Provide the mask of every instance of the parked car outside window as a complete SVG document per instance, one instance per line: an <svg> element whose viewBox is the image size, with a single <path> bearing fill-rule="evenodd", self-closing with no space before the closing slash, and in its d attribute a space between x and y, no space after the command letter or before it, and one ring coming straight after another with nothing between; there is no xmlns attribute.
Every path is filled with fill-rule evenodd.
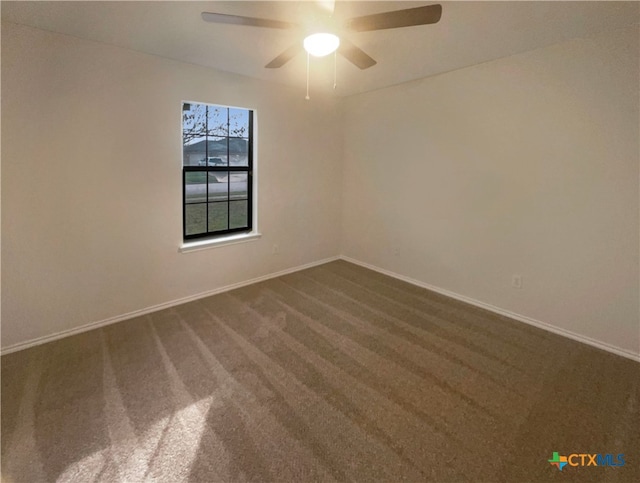
<svg viewBox="0 0 640 483"><path fill-rule="evenodd" d="M224 161L221 158L217 157L209 157L207 160L203 159L199 161L199 165L202 166L220 166L225 165Z"/></svg>

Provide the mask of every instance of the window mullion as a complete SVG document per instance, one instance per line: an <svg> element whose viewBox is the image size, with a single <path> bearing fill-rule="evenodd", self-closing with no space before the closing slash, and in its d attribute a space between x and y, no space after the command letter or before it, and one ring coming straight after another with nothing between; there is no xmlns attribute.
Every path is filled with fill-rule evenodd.
<svg viewBox="0 0 640 483"><path fill-rule="evenodd" d="M230 202L230 178L231 174L230 167L230 110L228 107L227 110L227 167L229 170L227 173L227 229L230 229L230 211L231 207Z"/></svg>
<svg viewBox="0 0 640 483"><path fill-rule="evenodd" d="M208 124L209 116L209 106L207 106L206 110L205 149L205 165L206 169L205 173L206 193L205 204L206 202L206 232L209 233L210 232L209 225L209 160L209 128Z"/></svg>

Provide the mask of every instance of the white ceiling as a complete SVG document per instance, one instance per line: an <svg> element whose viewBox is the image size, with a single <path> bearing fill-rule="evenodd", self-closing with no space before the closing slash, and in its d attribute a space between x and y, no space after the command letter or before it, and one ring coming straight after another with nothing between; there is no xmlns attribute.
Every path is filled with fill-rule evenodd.
<svg viewBox="0 0 640 483"><path fill-rule="evenodd" d="M20 2L2 1L2 19L18 23L107 43L139 51L270 81L289 84L305 89L306 55L300 55L280 69L265 69L264 65L300 38L290 31L207 23L201 20L200 13L205 11L285 20L302 23L322 11L318 1L293 1L277 2L236 0L196 2L185 1L123 2L96 1L78 2ZM457 2L443 1L442 19L437 24L371 32L350 34L348 38L379 62L363 72L339 56L337 63L337 95L348 95L372 90L469 66L574 38L591 36L604 31L640 24L640 2ZM437 3L426 1L337 1L334 17L345 18ZM311 60L311 90L330 90L333 83L334 56Z"/></svg>

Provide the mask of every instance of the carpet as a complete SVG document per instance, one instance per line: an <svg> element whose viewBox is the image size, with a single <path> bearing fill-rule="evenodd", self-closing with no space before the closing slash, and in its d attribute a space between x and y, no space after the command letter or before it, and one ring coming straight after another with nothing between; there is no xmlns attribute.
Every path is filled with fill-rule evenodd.
<svg viewBox="0 0 640 483"><path fill-rule="evenodd" d="M336 261L7 355L2 357L2 482L92 481L231 482L247 481L522 482L573 481L640 482L640 364L463 303L343 261ZM555 452L559 458L582 454L600 457L573 457L561 470L550 462Z"/></svg>

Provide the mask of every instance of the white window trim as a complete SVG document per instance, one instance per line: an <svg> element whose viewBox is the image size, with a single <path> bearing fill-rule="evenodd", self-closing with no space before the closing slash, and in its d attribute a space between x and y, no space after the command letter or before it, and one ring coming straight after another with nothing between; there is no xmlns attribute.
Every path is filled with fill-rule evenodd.
<svg viewBox="0 0 640 483"><path fill-rule="evenodd" d="M262 235L258 232L235 234L218 238L194 241L192 242L182 243L178 251L182 253L186 253L225 246L249 242L258 240Z"/></svg>

